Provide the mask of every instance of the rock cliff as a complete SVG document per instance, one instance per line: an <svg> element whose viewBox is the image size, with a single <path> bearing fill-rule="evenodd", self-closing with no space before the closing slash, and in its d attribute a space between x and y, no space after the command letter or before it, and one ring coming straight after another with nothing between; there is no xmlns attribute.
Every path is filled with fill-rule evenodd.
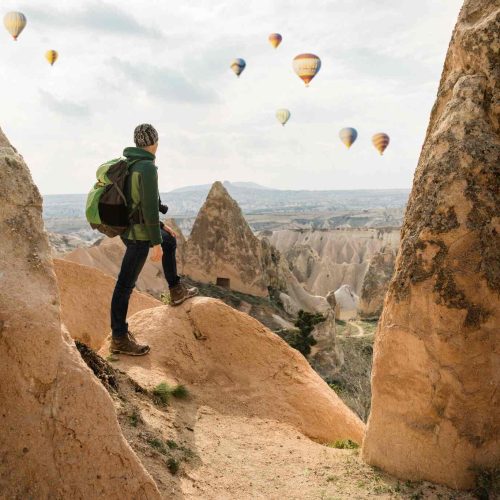
<svg viewBox="0 0 500 500"><path fill-rule="evenodd" d="M47 235L43 230L41 197L23 160L0 131L0 261L0 490L2 498L160 498L156 486L126 442L119 427L111 399L83 362L68 334L61 329L59 298Z"/></svg>
<svg viewBox="0 0 500 500"><path fill-rule="evenodd" d="M500 66L499 62L500 4L498 0L466 0L460 13L448 51L438 92L417 169L402 231L402 242L376 338L372 379L373 400L363 452L364 460L402 478L431 480L459 488L472 487L478 471L498 466L500 462L500 338L499 334L500 316L500 126Z"/></svg>

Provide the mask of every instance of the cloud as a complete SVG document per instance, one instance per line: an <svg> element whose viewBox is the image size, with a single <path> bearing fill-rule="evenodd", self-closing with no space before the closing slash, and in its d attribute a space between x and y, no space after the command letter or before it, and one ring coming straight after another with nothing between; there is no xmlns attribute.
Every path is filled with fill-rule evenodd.
<svg viewBox="0 0 500 500"><path fill-rule="evenodd" d="M65 11L51 8L43 9L31 8L26 10L29 19L37 22L56 27L59 29L67 29L82 28L102 33L138 36L156 39L163 39L163 34L158 28L154 27L146 26L140 23L131 15L121 10L116 6L109 4L100 2L87 5L80 11L71 10Z"/></svg>
<svg viewBox="0 0 500 500"><path fill-rule="evenodd" d="M56 113L68 117L86 117L91 114L88 107L68 100L58 98L46 91L39 89L40 96L43 103L47 108Z"/></svg>
<svg viewBox="0 0 500 500"><path fill-rule="evenodd" d="M110 65L119 71L130 81L138 85L150 95L156 97L166 100L174 100L183 102L202 103L210 103L218 101L218 96L216 92L211 89L191 81L181 73L173 69L165 67L155 66L142 62L139 64L134 64L127 62L115 57L110 60Z"/></svg>

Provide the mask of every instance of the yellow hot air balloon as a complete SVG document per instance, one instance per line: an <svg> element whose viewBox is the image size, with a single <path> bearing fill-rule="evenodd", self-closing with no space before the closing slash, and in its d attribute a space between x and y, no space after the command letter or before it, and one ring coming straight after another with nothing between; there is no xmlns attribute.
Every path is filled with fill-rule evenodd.
<svg viewBox="0 0 500 500"><path fill-rule="evenodd" d="M390 140L390 137L385 133L378 133L372 136L372 142L375 148L379 151L379 152L381 156L389 144Z"/></svg>
<svg viewBox="0 0 500 500"><path fill-rule="evenodd" d="M273 33L269 35L268 39L271 45L276 49L280 44L282 40L282 38L281 34L277 33Z"/></svg>
<svg viewBox="0 0 500 500"><path fill-rule="evenodd" d="M321 67L321 61L319 57L313 54L308 53L304 53L296 56L293 60L293 68L295 72L304 82L307 88L310 82L319 71Z"/></svg>
<svg viewBox="0 0 500 500"><path fill-rule="evenodd" d="M20 12L16 12L8 12L4 17L4 24L6 29L12 36L14 40L16 40L25 27L27 22L25 15Z"/></svg>
<svg viewBox="0 0 500 500"><path fill-rule="evenodd" d="M55 63L58 58L58 52L54 50L49 50L45 53L45 57L47 60L51 65L51 66Z"/></svg>
<svg viewBox="0 0 500 500"><path fill-rule="evenodd" d="M290 118L291 114L289 110L284 108L283 108L276 110L276 117L280 123L284 126Z"/></svg>
<svg viewBox="0 0 500 500"><path fill-rule="evenodd" d="M358 135L356 129L355 129L351 127L348 127L341 129L339 133L340 140L348 147L346 148L350 148L352 144L356 141L357 135Z"/></svg>
<svg viewBox="0 0 500 500"><path fill-rule="evenodd" d="M246 62L242 59L240 58L236 58L231 62L230 66L233 71L236 75L238 77L239 77L241 73L242 73L246 66Z"/></svg>

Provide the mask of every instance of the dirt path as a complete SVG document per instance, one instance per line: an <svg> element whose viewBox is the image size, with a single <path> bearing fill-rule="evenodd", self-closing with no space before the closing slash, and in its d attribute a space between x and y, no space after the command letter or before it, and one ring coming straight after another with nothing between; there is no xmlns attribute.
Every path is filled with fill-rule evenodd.
<svg viewBox="0 0 500 500"><path fill-rule="evenodd" d="M352 337L361 337L365 336L365 331L363 327L356 322L354 321L348 321L348 324L354 326L358 331L358 333L354 335L349 335Z"/></svg>

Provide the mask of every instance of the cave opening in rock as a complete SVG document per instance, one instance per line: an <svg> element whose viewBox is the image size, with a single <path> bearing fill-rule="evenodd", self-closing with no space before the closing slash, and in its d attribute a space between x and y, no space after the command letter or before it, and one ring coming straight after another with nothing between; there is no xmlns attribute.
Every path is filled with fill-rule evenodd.
<svg viewBox="0 0 500 500"><path fill-rule="evenodd" d="M216 282L217 286L223 287L229 289L230 287L230 279L228 278L221 277L217 277Z"/></svg>

